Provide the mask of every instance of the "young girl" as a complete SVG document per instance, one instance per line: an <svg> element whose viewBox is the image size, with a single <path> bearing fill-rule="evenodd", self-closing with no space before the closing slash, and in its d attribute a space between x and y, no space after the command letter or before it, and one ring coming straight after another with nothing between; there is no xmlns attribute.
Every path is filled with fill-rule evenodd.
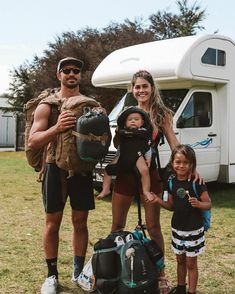
<svg viewBox="0 0 235 294"><path fill-rule="evenodd" d="M172 251L176 254L177 266L177 273L178 285L169 292L173 294L191 294L196 293L198 278L197 256L205 251L205 240L202 214L202 210L207 210L211 208L211 201L206 188L205 184L200 185L194 182L195 188L193 188L193 180L188 181L189 175L192 174L196 167L196 158L194 150L190 147L186 145L179 145L173 149L170 161L170 165L175 175L168 181L168 198L163 201L160 197L156 197L153 201L159 204L167 210L173 210L173 214L171 223L172 227ZM186 292L186 276L188 272L188 292ZM194 193L196 189L198 196Z"/></svg>
<svg viewBox="0 0 235 294"><path fill-rule="evenodd" d="M147 200L152 201L154 197L150 190L150 181L149 170L152 153L150 147L153 129L150 120L145 112L137 107L133 106L125 109L119 116L117 120L118 128L118 133L120 144L115 158L112 163L106 166L103 182L103 187L101 193L97 197L99 200L110 194L111 190L110 189L112 179L112 175L117 175L123 172L132 171L137 168L140 174L143 193L144 196Z"/></svg>

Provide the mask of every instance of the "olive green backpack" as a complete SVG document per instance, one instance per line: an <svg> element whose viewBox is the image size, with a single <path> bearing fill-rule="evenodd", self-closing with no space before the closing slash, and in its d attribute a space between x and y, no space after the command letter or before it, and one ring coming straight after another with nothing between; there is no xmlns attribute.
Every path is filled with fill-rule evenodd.
<svg viewBox="0 0 235 294"><path fill-rule="evenodd" d="M34 168L34 171L41 172L43 168L43 163L46 153L45 155L46 146L38 149L30 149L28 145L29 136L30 132L34 119L34 114L37 107L40 103L46 103L51 105L51 115L49 121L49 126L54 125L57 121L59 113L60 99L58 95L57 96L58 89L46 89L37 97L31 99L24 105L25 121L25 147L26 157L28 162L30 166Z"/></svg>

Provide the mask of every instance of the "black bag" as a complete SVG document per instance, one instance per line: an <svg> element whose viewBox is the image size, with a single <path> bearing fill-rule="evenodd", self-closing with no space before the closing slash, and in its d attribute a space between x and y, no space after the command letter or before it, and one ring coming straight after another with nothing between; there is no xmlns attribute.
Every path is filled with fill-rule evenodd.
<svg viewBox="0 0 235 294"><path fill-rule="evenodd" d="M93 274L95 278L95 287L98 293L105 294L112 294L116 293L119 279L119 275L120 261L118 253L116 244L112 238L107 237L106 239L101 239L95 243L94 248L94 252L92 258L92 262Z"/></svg>
<svg viewBox="0 0 235 294"><path fill-rule="evenodd" d="M95 285L98 293L103 294L140 294L144 293L149 294L153 294L157 293L158 285L158 272L154 262L163 256L159 247L155 247L152 242L155 242L145 238L137 228L133 233L127 231L113 232L104 239L100 239L94 246L94 252L92 258L92 266L95 279Z"/></svg>
<svg viewBox="0 0 235 294"><path fill-rule="evenodd" d="M111 142L111 138L112 138L110 129L109 124L109 120L108 116L101 111L97 110L93 110L87 109L87 112L79 118L78 118L76 126L76 132L72 132L76 137L77 152L80 158L86 161L96 161L100 160L105 157L108 151Z"/></svg>

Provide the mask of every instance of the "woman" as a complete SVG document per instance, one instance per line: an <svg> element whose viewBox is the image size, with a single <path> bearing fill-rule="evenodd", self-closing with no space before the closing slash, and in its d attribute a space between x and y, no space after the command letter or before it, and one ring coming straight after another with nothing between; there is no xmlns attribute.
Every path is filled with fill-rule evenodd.
<svg viewBox="0 0 235 294"><path fill-rule="evenodd" d="M170 110L163 103L157 88L150 73L144 70L141 70L134 74L132 81L132 93L138 103L138 107L148 113L153 126L153 141L157 142L161 133L163 133L168 142L171 149L173 149L179 143L172 129L172 115ZM135 193L135 189L136 185L134 176L131 174L122 174L116 178L112 200L112 213L113 217L112 228L112 232L124 229L126 223L127 215ZM162 249L164 253L164 242L161 230L160 221L160 206L151 204L151 202L144 201L144 196L141 194L141 198L145 211L145 219L147 228L150 238L154 240ZM153 159L150 169L151 192L161 195L162 191L162 182L160 177L154 160ZM160 294L167 294L170 289L169 283L165 276L164 267L160 273L159 284Z"/></svg>

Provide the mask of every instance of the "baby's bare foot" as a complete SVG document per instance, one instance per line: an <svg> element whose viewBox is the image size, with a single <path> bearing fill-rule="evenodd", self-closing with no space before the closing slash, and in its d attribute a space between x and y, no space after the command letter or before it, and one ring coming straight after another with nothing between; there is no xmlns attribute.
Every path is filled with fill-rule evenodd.
<svg viewBox="0 0 235 294"><path fill-rule="evenodd" d="M98 194L96 198L99 200L100 200L108 196L111 192L110 190L108 191L106 191L102 190L101 193Z"/></svg>

